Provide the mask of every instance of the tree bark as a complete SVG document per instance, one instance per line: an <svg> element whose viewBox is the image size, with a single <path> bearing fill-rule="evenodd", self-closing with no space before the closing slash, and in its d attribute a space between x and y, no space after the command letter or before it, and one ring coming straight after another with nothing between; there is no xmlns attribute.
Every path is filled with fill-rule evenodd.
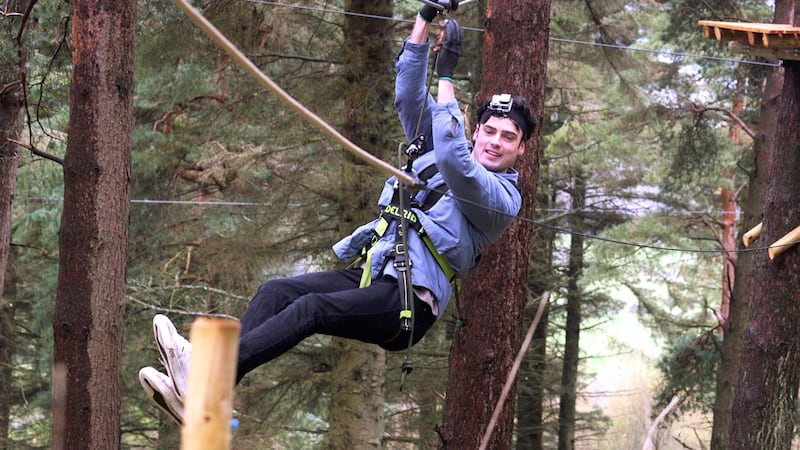
<svg viewBox="0 0 800 450"><path fill-rule="evenodd" d="M460 306L461 321L455 332L449 362L448 386L442 431L442 447L449 449L477 448L486 429L522 341L525 327L522 321L528 296L527 281L531 239L534 229L528 221L516 221L500 240L485 251L477 268L464 280ZM521 94L529 99L535 117L542 117L549 30L550 0L537 1L489 0L486 13L483 54L484 73L480 97L487 98L494 93L509 92ZM516 163L520 174L520 189L524 199L520 217L531 217L535 206L536 188L538 173L541 130L538 126L536 131L526 147L526 154ZM488 448L503 449L511 447L516 396L516 388L507 398Z"/></svg>
<svg viewBox="0 0 800 450"><path fill-rule="evenodd" d="M520 377L517 417L516 450L543 450L544 410L546 391L545 373L547 366L547 331L549 319L549 307L544 313L534 333L533 340L524 361ZM541 298L544 291L553 291L553 253L555 232L551 229L541 227L534 230L528 288L535 298ZM549 196L538 193L537 198L537 207L547 211L550 207L551 203ZM533 320L536 307L528 305L526 316L526 322ZM540 177L548 178L546 160L542 162Z"/></svg>
<svg viewBox="0 0 800 450"><path fill-rule="evenodd" d="M728 188L721 188L721 196L724 216L720 223L720 240L722 249L726 252L723 261L721 287L722 296L719 311L717 312L721 330L730 315L730 304L733 293L733 287L735 283L735 268L738 257L736 238L736 227L737 201L735 192Z"/></svg>
<svg viewBox="0 0 800 450"><path fill-rule="evenodd" d="M6 286L6 275L9 262L12 230L12 217L19 161L18 144L24 123L24 92L25 74L24 69L27 59L27 54L18 38L24 26L23 20L17 20L27 8L28 1L13 1L6 5L7 14L0 30L0 38L15 44L17 51L15 57L7 59L0 55L0 125L0 386L12 386L12 358L14 351L14 315L15 311L13 303L5 298ZM0 449L9 448L8 437L10 419L11 389L0 389Z"/></svg>
<svg viewBox="0 0 800 450"><path fill-rule="evenodd" d="M16 185L18 162L18 146L8 139L18 140L23 121L21 96L19 90L15 89L0 95L0 386L11 386L15 335L15 309L11 300L5 297L6 287L6 275L10 258L10 248L12 229L12 216ZM0 449L6 449L9 429L11 394L11 389L0 389Z"/></svg>
<svg viewBox="0 0 800 450"><path fill-rule="evenodd" d="M796 289L800 281L800 248L796 245L771 261L765 249L754 254L753 294L748 325L743 334L741 368L738 384L734 398L731 443L731 449L749 449L756 448L787 449L791 447L795 418L797 393L800 382L800 292ZM784 80L777 126L771 153L772 163L763 219L763 231L759 241L769 245L800 224L800 178L797 174L800 167L800 62L784 61ZM800 11L800 2L794 1L795 11Z"/></svg>
<svg viewBox="0 0 800 450"><path fill-rule="evenodd" d="M730 440L733 403L740 365L741 337L747 325L750 300L752 296L753 252L740 252L737 257L734 269L734 279L727 316L722 326L723 336L720 353L720 362L716 374L716 390L713 411L713 422L711 444L711 450L726 450L730 448ZM753 148L754 155L753 160L754 166L750 173L748 190L741 206L743 214L742 230L747 231L762 220L764 200L768 182L770 178L771 149L778 115L778 102L782 80L783 68L775 68L765 81L759 124ZM763 238L755 243L760 246L767 245ZM740 242L738 248L744 250L744 245Z"/></svg>
<svg viewBox="0 0 800 450"><path fill-rule="evenodd" d="M567 292L565 342L561 383L561 394L559 407L558 450L571 450L575 448L575 433L578 369L580 345L581 307L581 294L578 284L583 268L584 247L584 237L579 234L572 234L570 248L567 276ZM584 172L578 167L573 175L572 198L572 205L571 209L575 212L571 223L574 230L580 231L584 228L582 223L581 212L585 204L586 190L586 182Z"/></svg>
<svg viewBox="0 0 800 450"><path fill-rule="evenodd" d="M96 448L118 448L120 443L120 376L130 195L129 188L133 119L134 7L135 1L100 2L85 0L71 1L72 21L73 67L70 94L69 140L64 163L65 196L60 235L60 253L56 309L53 321L54 334L53 407L53 448L85 449Z"/></svg>
<svg viewBox="0 0 800 450"><path fill-rule="evenodd" d="M333 349L338 355L333 369L330 414L331 418L328 441L328 449L383 449L382 442L384 427L384 405L382 391L385 380L385 352L377 346L344 339L335 339Z"/></svg>
<svg viewBox="0 0 800 450"><path fill-rule="evenodd" d="M546 394L545 385L545 372L547 364L547 353L546 349L549 315L549 307L544 313L534 333L532 342L523 365L523 370L520 375L520 384L518 400L519 404L517 412L517 450L544 450L543 436L544 428L543 420L545 415L544 410ZM532 321L536 311L533 307L529 309L525 320Z"/></svg>
<svg viewBox="0 0 800 450"><path fill-rule="evenodd" d="M397 119L385 106L393 103L390 32L387 21L372 19L363 15L392 17L392 0L347 0L345 8L355 14L345 16L343 53L344 65L344 96L346 117L342 132L355 143L363 148L372 150L378 157L385 158L391 154L387 149L396 148L397 143L390 143L385 124ZM333 339L337 356L333 365L328 447L334 449L382 449L385 403L383 394L386 366L386 353L377 346L344 339ZM344 233L349 233L357 226L374 218L376 189L381 186L383 175L375 172L348 154L343 164L342 211L339 228Z"/></svg>
<svg viewBox="0 0 800 450"><path fill-rule="evenodd" d="M14 58L0 60L0 84L3 88L0 92L0 386L12 386L12 364L14 352L15 326L15 309L11 300L6 298L6 276L11 255L12 220L19 162L19 150L18 145L24 124L24 88L26 81L25 67L28 59L28 53L23 47L21 39L25 25L23 18L28 17L24 14L29 7L29 1L11 1L6 7L7 14L2 27L2 39L13 43L17 51ZM4 388L0 394L0 449L10 448L8 437L10 422L11 391Z"/></svg>

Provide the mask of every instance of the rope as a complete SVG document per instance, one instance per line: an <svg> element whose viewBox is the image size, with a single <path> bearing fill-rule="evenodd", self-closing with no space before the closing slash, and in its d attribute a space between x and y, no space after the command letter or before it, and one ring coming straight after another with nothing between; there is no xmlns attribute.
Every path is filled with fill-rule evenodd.
<svg viewBox="0 0 800 450"><path fill-rule="evenodd" d="M422 183L410 174L406 173L383 161L357 146L322 119L306 108L266 75L251 61L229 40L195 8L186 0L175 0L176 4L190 17L195 24L210 36L213 41L259 82L274 93L280 100L341 145L350 153L374 167L396 177L404 183L421 188Z"/></svg>
<svg viewBox="0 0 800 450"><path fill-rule="evenodd" d="M535 316L521 347L515 359L502 391L501 395L496 404L494 411L480 445L479 450L486 450L490 439L506 400L515 381L515 379L521 365L523 357L527 350L532 340L533 334L544 312L549 301L550 292L543 293Z"/></svg>

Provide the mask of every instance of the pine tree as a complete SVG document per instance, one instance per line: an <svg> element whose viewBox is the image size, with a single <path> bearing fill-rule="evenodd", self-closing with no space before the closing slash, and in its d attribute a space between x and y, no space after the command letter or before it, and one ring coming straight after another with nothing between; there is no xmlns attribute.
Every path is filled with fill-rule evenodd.
<svg viewBox="0 0 800 450"><path fill-rule="evenodd" d="M459 306L460 315L450 355L448 390L442 430L443 447L448 448L476 448L490 424L485 421L491 416L522 340L524 309L527 302L527 271L530 248L527 244L532 236L532 228L529 223L517 222L499 240L485 251L478 266L463 282L463 291ZM533 116L541 119L543 106L544 78L547 57L550 2L514 2L498 1L487 4L487 10L492 12L486 23L483 50L483 74L480 98L487 98L498 92L516 92L531 99ZM520 188L523 198L535 199L540 150L538 138L542 128L538 128L526 146L526 153L517 164L520 174ZM512 392L502 406L503 412L492 431L491 448L508 448L511 444L516 393ZM520 213L524 217L530 217L536 202L526 201Z"/></svg>
<svg viewBox="0 0 800 450"><path fill-rule="evenodd" d="M15 310L13 302L5 297L7 269L11 256L12 216L16 188L19 159L19 144L23 125L25 73L23 69L28 61L27 53L22 47L21 36L26 24L25 20L12 20L11 17L22 18L28 7L28 1L19 1L6 5L7 12L0 26L0 39L4 44L0 49L0 121L0 386L12 386L12 357L14 353L14 326ZM11 390L5 388L0 395L0 448L4 449L9 448L8 434L10 422Z"/></svg>
<svg viewBox="0 0 800 450"><path fill-rule="evenodd" d="M59 280L53 324L55 340L53 379L53 448L115 448L120 441L120 364L121 360L129 211L130 204L129 183L133 117L134 2L115 2L113 6L78 1L72 3L74 29L73 77L71 85L70 138L64 164L65 194L60 240Z"/></svg>

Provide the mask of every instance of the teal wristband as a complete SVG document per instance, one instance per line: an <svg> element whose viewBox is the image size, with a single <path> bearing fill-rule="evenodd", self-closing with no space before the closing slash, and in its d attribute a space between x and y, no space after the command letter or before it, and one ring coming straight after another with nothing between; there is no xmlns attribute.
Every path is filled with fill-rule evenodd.
<svg viewBox="0 0 800 450"><path fill-rule="evenodd" d="M450 77L448 77L444 76L446 77L441 77L437 78L441 81L443 80L450 81L452 83L455 81Z"/></svg>

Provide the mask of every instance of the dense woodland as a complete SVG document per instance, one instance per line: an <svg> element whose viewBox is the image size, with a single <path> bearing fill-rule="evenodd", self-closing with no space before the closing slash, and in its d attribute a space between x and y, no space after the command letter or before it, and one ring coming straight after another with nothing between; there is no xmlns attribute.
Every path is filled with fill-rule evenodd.
<svg viewBox="0 0 800 450"><path fill-rule="evenodd" d="M527 284L509 354L514 358L542 297L549 302L526 354L511 401L507 426L490 448L543 449L665 449L791 448L800 369L797 320L796 280L782 275L799 267L796 247L770 264L764 247L800 223L800 211L792 190L798 150L796 119L797 66L730 53L724 44L703 37L698 19L791 23L798 2L720 1L476 1L464 3L453 15L464 28L465 50L455 75L459 99L468 114L485 81L501 78L505 68L483 56L487 9L501 8L511 35L526 36L533 19L514 17L514 2L550 16L536 31L546 42L516 42L546 58L540 133L532 197L518 222L532 231L524 243L528 263L491 255L491 265L502 274L513 262L527 272ZM263 88L215 46L171 1L119 2L135 8L131 121L104 138L119 151L76 160L81 114L93 116L75 100L94 86L75 86L73 69L90 61L73 33L79 0L6 1L0 23L0 221L0 262L6 265L0 284L0 449L49 448L61 438L53 388L64 376L52 368L73 362L59 318L88 292L70 283L65 257L65 219L80 229L81 216L65 214L65 204L84 195L68 178L104 158L118 158L120 193L101 191L94 199L98 214L128 214L124 292L109 293L108 309L124 307L118 370L110 366L105 385L92 370L93 389L118 391L118 403L109 402L120 448L177 448L181 430L149 404L136 377L141 366L159 366L150 323L154 313L168 314L185 333L197 314L240 315L258 286L267 278L336 266L330 245L376 213L375 201L385 174L356 160ZM402 390L398 389L404 354L385 353L377 348L318 335L246 377L236 390L236 414L241 423L233 448L350 448L435 449L452 432L482 438L490 415L476 417L477 429L459 430L454 417L472 408L454 402L454 380L478 378L486 368L452 370L451 344L468 315L490 317L519 298L469 298L486 267L478 267L431 333L413 350L414 369ZM393 60L421 2L410 0L360 2L221 0L195 3L256 65L300 102L377 157L399 166L397 148L404 140L393 106ZM776 225L751 247L744 249L740 236L761 221ZM495 376L476 409L493 408L506 376ZM100 343L118 354L114 338ZM748 362L765 370L739 372Z"/></svg>

